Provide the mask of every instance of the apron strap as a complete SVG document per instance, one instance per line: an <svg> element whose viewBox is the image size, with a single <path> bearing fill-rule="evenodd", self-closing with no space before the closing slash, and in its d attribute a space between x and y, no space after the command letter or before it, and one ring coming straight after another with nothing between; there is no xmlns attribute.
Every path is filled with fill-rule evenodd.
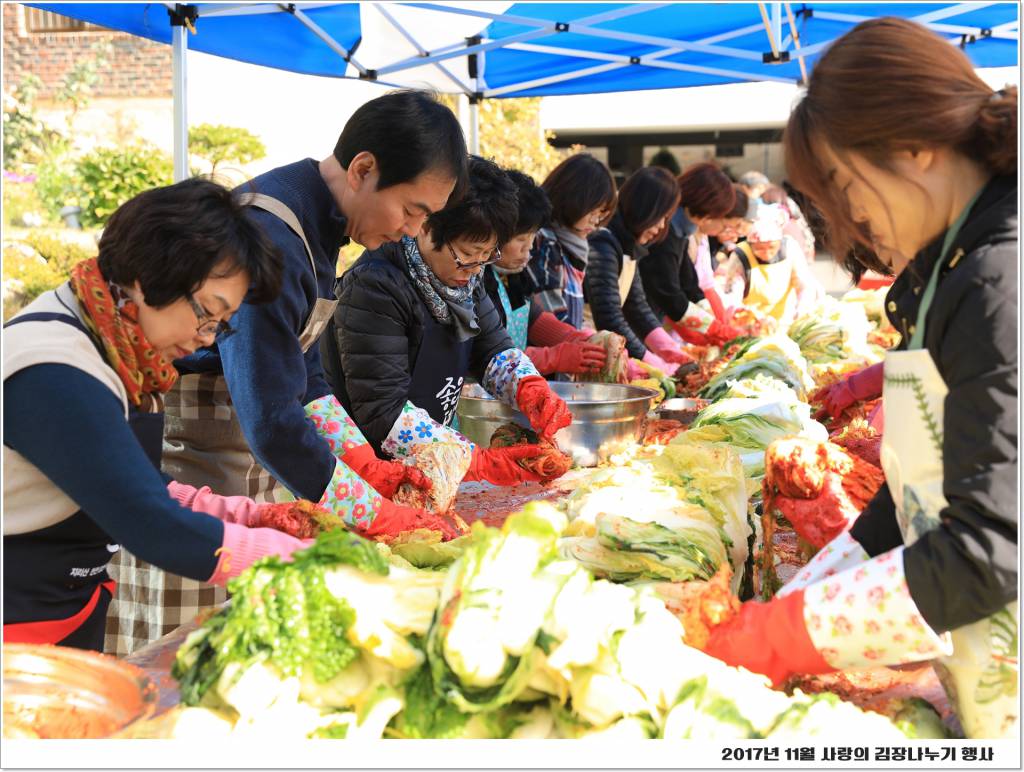
<svg viewBox="0 0 1024 772"><path fill-rule="evenodd" d="M506 317L506 326L511 325L512 319L512 310L509 296L502 280L500 276L496 275L495 278L497 282L497 290L500 302Z"/></svg>
<svg viewBox="0 0 1024 772"><path fill-rule="evenodd" d="M300 223L298 219L289 207L279 200L265 194L254 192L245 192L239 195L240 203L262 209L274 215L284 222L301 240L307 253L315 278L317 273L312 252Z"/></svg>
<svg viewBox="0 0 1024 772"><path fill-rule="evenodd" d="M624 305L631 288L636 272L636 261L629 255L624 254L622 270L619 275L618 284L620 299L620 304Z"/></svg>
<svg viewBox="0 0 1024 772"><path fill-rule="evenodd" d="M908 346L906 350L914 350L923 348L926 318L935 294L938 278L949 254L950 249L966 220L969 213L982 192L980 189L970 200L946 232L939 258L933 268L921 300L915 324L915 329Z"/></svg>

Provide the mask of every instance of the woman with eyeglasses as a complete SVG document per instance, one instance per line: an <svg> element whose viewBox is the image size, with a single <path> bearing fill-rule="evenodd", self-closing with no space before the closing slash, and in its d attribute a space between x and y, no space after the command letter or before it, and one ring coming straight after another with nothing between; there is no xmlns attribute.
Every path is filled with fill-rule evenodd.
<svg viewBox="0 0 1024 772"><path fill-rule="evenodd" d="M579 329L584 327L584 299L583 284L589 256L588 237L608 221L616 209L617 196L615 182L607 166L589 154L579 153L566 158L548 174L541 186L551 203L550 222L540 229L531 249L531 256L521 276L524 289L532 296L532 302L544 311L550 312L558 320Z"/></svg>
<svg viewBox="0 0 1024 772"><path fill-rule="evenodd" d="M516 170L506 170L506 174L517 188L518 214L513 237L501 246L501 260L484 269L483 278L485 289L515 346L525 351L539 371L545 375L595 372L605 364L605 347L588 342L595 333L593 329L580 329L560 320L551 312L543 310L524 289L522 273L530 258L530 248L539 229L550 217L551 205L544 191L527 175Z"/></svg>
<svg viewBox="0 0 1024 772"><path fill-rule="evenodd" d="M524 352L514 346L483 286L482 270L502 260L498 245L511 240L519 213L515 185L492 161L470 158L468 191L459 202L431 215L418 236L365 252L338 282L339 304L334 314L332 334L336 357L324 357L325 371L338 399L377 453L399 459L411 458L418 446L440 441L470 443L452 427L465 377L470 374L495 398L522 411L541 438L548 438L572 421L565 403L553 393ZM498 449L473 448L471 467L465 479L484 480L501 485L540 479L516 462L543 453L538 445Z"/></svg>
<svg viewBox="0 0 1024 772"><path fill-rule="evenodd" d="M727 225L738 219L733 217L736 206L736 189L726 174L712 163L702 162L688 167L677 179L680 197L678 208L673 212L664 238L652 246L648 255L638 265L643 287L655 315L684 340L697 345L721 344L737 336L739 332L731 327L725 308L716 292L709 238L721 235Z"/></svg>
<svg viewBox="0 0 1024 772"><path fill-rule="evenodd" d="M237 195L208 180L193 179L143 193L120 207L111 217L99 242L99 257L76 264L69 281L36 299L4 326L4 374L4 642L59 644L102 651L106 613L115 589L106 565L121 547L169 572L222 586L259 557L289 554L305 542L260 525L262 508L248 499L222 497L168 480L160 472L163 397L179 376L170 362L229 332L229 320L249 292L248 302L266 302L278 294L282 257L260 229L248 220Z"/></svg>

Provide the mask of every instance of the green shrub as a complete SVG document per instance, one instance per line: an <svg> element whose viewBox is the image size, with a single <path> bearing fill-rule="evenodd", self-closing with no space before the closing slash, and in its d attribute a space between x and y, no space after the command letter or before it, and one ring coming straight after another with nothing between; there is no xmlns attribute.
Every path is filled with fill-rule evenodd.
<svg viewBox="0 0 1024 772"><path fill-rule="evenodd" d="M22 238L23 242L28 244L65 278L69 277L71 268L80 261L97 255L98 251L93 240L78 239L74 240L59 235L60 231L40 229L32 229Z"/></svg>
<svg viewBox="0 0 1024 772"><path fill-rule="evenodd" d="M30 74L24 77L13 93L4 93L3 120L3 165L6 170L18 172L30 171L32 165L37 163L45 154L50 144L60 139L60 133L46 126L36 115L34 103L36 94L42 83L38 77Z"/></svg>
<svg viewBox="0 0 1024 772"><path fill-rule="evenodd" d="M6 241L3 250L3 264L4 298L3 317L5 321L41 294L59 286L69 278L73 266L82 260L96 256L97 250L90 236L74 238L71 232L52 229L31 229L19 237Z"/></svg>
<svg viewBox="0 0 1024 772"><path fill-rule="evenodd" d="M223 162L246 164L264 157L267 151L260 138L243 128L221 125L201 124L189 129L189 152L211 163L210 175L215 174L217 165Z"/></svg>
<svg viewBox="0 0 1024 772"><path fill-rule="evenodd" d="M45 222L54 220L50 212L41 200L39 196L34 182L20 182L5 178L3 188L3 210L4 224L8 226L19 226L29 224L24 221L26 215L37 215Z"/></svg>
<svg viewBox="0 0 1024 772"><path fill-rule="evenodd" d="M66 142L61 141L52 144L39 162L35 169L35 189L47 212L54 221L58 221L60 217L60 210L67 205L79 205L76 180L75 161Z"/></svg>
<svg viewBox="0 0 1024 772"><path fill-rule="evenodd" d="M84 226L102 225L119 206L140 193L150 188L172 184L173 165L170 157L160 150L142 145L123 148L100 148L80 158L76 165L76 192L77 204L82 207L81 221Z"/></svg>

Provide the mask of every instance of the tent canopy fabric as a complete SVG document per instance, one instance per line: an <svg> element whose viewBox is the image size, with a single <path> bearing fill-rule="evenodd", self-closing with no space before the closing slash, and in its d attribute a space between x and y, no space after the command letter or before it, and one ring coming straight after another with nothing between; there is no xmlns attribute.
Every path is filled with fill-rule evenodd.
<svg viewBox="0 0 1024 772"><path fill-rule="evenodd" d="M801 58L808 73L826 45L864 19L888 15L915 19L962 47L979 67L1016 66L1020 10L1016 2L938 3L636 3L476 2L349 3L300 2L296 3L200 3L185 7L196 34L188 34L187 48L255 64L313 75L370 79L389 85L422 86L487 98L598 93L770 80L795 83L802 77ZM32 6L165 43L171 43L174 3L31 3Z"/></svg>

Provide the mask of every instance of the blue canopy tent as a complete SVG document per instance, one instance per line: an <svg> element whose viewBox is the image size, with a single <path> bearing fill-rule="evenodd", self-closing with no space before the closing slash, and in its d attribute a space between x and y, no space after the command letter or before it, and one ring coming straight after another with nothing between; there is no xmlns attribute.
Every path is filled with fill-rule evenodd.
<svg viewBox="0 0 1024 772"><path fill-rule="evenodd" d="M761 2L757 3L528 3L470 2L354 3L302 2L294 3L30 3L39 8L174 46L175 176L187 175L186 54L188 49L305 74L369 80L389 86L425 86L469 96L472 118L470 145L476 147L475 105L480 99L661 89L750 81L801 82L827 45L864 19L890 15L913 19L965 49L978 67L1016 66L1020 10L1016 2L898 3Z"/></svg>

